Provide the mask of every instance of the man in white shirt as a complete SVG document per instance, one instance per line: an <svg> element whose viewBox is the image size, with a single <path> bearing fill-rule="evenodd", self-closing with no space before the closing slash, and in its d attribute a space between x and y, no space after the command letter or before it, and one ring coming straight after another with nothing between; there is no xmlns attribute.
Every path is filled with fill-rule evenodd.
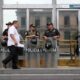
<svg viewBox="0 0 80 80"><path fill-rule="evenodd" d="M7 58L2 61L3 62L3 66L6 68L7 63L12 60L12 69L19 69L17 65L18 59L19 49L18 51L18 46L20 43L20 38L19 34L17 30L19 27L19 23L16 19L14 22L13 20L13 25L9 28L8 33L8 43L7 43L10 53L7 57Z"/></svg>

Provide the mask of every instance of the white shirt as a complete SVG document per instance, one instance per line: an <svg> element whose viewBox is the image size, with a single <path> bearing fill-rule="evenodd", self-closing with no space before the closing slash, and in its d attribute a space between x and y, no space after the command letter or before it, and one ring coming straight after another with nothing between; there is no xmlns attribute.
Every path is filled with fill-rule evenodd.
<svg viewBox="0 0 80 80"><path fill-rule="evenodd" d="M10 46L15 45L14 41L13 40L10 35L13 34L18 44L20 43L20 36L17 30L13 24L9 29L8 32L8 41L7 45Z"/></svg>

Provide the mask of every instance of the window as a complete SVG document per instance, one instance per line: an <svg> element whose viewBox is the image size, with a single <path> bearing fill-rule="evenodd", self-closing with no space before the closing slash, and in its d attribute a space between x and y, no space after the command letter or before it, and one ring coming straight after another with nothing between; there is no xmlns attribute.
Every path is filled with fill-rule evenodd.
<svg viewBox="0 0 80 80"><path fill-rule="evenodd" d="M47 23L51 23L51 17L47 17Z"/></svg>
<svg viewBox="0 0 80 80"><path fill-rule="evenodd" d="M65 31L64 34L64 39L69 40L70 38L70 31Z"/></svg>
<svg viewBox="0 0 80 80"><path fill-rule="evenodd" d="M40 27L40 18L41 17L37 16L35 18L35 25L36 27Z"/></svg>
<svg viewBox="0 0 80 80"><path fill-rule="evenodd" d="M70 23L70 17L68 16L64 16L64 25L68 27L69 27Z"/></svg>
<svg viewBox="0 0 80 80"><path fill-rule="evenodd" d="M23 17L21 19L21 24L22 26L26 26L26 19L27 18Z"/></svg>

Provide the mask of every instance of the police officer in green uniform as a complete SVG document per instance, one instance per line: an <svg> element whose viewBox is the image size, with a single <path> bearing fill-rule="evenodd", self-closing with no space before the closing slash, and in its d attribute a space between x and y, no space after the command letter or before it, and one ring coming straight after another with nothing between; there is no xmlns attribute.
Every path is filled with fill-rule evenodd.
<svg viewBox="0 0 80 80"><path fill-rule="evenodd" d="M30 58L30 62L29 63L30 67L37 67L38 65L38 57L36 52L34 51L38 48L39 44L39 32L38 32L33 24L31 24L30 27L29 31L26 31L27 43L27 48L30 49L31 49L31 53L29 55L28 53L28 58Z"/></svg>
<svg viewBox="0 0 80 80"><path fill-rule="evenodd" d="M45 57L46 67L56 67L57 65L57 60L58 56L57 49L57 40L59 39L60 35L59 31L56 29L52 23L50 23L46 26L48 26L48 28L45 32L44 34L45 44L45 49L47 50L47 54L46 52Z"/></svg>

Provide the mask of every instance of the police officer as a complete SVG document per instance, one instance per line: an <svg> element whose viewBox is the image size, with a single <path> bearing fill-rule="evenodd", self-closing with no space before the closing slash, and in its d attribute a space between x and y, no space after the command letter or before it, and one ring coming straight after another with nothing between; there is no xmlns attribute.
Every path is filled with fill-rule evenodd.
<svg viewBox="0 0 80 80"><path fill-rule="evenodd" d="M45 42L45 47L47 51L48 52L50 52L50 53L47 53L45 56L46 64L47 68L48 66L52 67L56 67L57 65L57 61L58 53L56 52L57 50L57 40L59 39L60 35L59 31L56 29L52 23L48 23L50 24L47 24L48 28L45 32L44 34L44 38L46 43ZM55 51L53 52L50 51Z"/></svg>
<svg viewBox="0 0 80 80"><path fill-rule="evenodd" d="M38 37L39 39L39 32L38 32L33 24L31 24L29 28L29 31L26 31L25 36L26 36L28 40L27 44L28 42L27 46L28 48L37 47L37 42L38 44L37 39Z"/></svg>
<svg viewBox="0 0 80 80"><path fill-rule="evenodd" d="M38 39L39 41L39 32L38 32L33 24L31 24L29 28L29 31L26 31L25 35L27 38L27 48L32 50L31 53L28 54L28 59L29 57L28 61L30 61L29 64L30 67L37 67L38 65L38 60L37 53L35 51L36 48L37 50L39 43ZM34 49L34 53L33 51Z"/></svg>
<svg viewBox="0 0 80 80"><path fill-rule="evenodd" d="M7 27L8 28L4 30L2 34L2 40L1 44L3 47L7 47L8 34L8 30L11 25L12 27L12 23L11 22L7 22L9 23L6 23Z"/></svg>
<svg viewBox="0 0 80 80"><path fill-rule="evenodd" d="M79 40L80 42L79 38L80 40L80 35L77 35L75 38L75 39L77 42L76 47L75 45L76 49L75 47L76 58L79 58L80 54L79 53L79 44L80 44Z"/></svg>

